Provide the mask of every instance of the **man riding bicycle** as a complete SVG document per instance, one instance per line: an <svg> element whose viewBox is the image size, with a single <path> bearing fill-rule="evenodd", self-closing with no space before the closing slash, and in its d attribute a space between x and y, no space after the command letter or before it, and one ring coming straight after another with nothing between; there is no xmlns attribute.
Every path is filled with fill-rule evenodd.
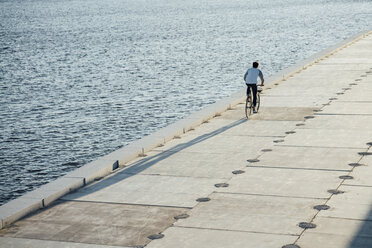
<svg viewBox="0 0 372 248"><path fill-rule="evenodd" d="M258 69L259 63L257 62L253 62L253 67L248 69L244 76L244 79L247 86L247 97L249 96L251 87L253 94L253 113L257 113L256 109L257 95L257 80L259 76L261 80L261 86L264 86L264 78L262 73L261 70Z"/></svg>

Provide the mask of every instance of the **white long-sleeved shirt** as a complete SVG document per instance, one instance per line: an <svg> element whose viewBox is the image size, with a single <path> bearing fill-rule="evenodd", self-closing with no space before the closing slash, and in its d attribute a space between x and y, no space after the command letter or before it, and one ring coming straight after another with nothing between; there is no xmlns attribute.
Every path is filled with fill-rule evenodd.
<svg viewBox="0 0 372 248"><path fill-rule="evenodd" d="M262 72L259 69L255 68L249 68L245 74L244 77L244 81L245 79L246 84L257 84L258 77L260 77L261 81L263 82L264 80Z"/></svg>

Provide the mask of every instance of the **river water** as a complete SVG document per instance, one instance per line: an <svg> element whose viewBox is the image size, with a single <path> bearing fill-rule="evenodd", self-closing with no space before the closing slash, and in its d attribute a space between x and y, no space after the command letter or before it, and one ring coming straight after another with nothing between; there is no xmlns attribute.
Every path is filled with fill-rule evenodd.
<svg viewBox="0 0 372 248"><path fill-rule="evenodd" d="M247 67L255 60L260 61L262 70L267 77L363 30L371 29L372 17L372 1L319 0L128 0L0 0L0 197L0 205L123 146L239 90L243 86L242 77Z"/></svg>

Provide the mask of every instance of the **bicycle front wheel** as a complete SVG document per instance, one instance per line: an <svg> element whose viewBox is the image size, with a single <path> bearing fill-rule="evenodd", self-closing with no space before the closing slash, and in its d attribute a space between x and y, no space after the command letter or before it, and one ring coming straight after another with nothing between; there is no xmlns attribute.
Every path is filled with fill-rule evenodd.
<svg viewBox="0 0 372 248"><path fill-rule="evenodd" d="M258 91L257 95L256 110L258 113L260 106L260 94Z"/></svg>

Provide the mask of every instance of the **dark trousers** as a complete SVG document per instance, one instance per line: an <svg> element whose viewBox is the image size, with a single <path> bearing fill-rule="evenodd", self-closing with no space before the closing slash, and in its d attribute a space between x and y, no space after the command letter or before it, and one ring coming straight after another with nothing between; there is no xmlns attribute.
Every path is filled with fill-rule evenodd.
<svg viewBox="0 0 372 248"><path fill-rule="evenodd" d="M253 106L256 107L257 97L257 85L255 84L246 84L247 86L247 97L249 96L250 92L250 90L248 89L252 88L253 96Z"/></svg>

